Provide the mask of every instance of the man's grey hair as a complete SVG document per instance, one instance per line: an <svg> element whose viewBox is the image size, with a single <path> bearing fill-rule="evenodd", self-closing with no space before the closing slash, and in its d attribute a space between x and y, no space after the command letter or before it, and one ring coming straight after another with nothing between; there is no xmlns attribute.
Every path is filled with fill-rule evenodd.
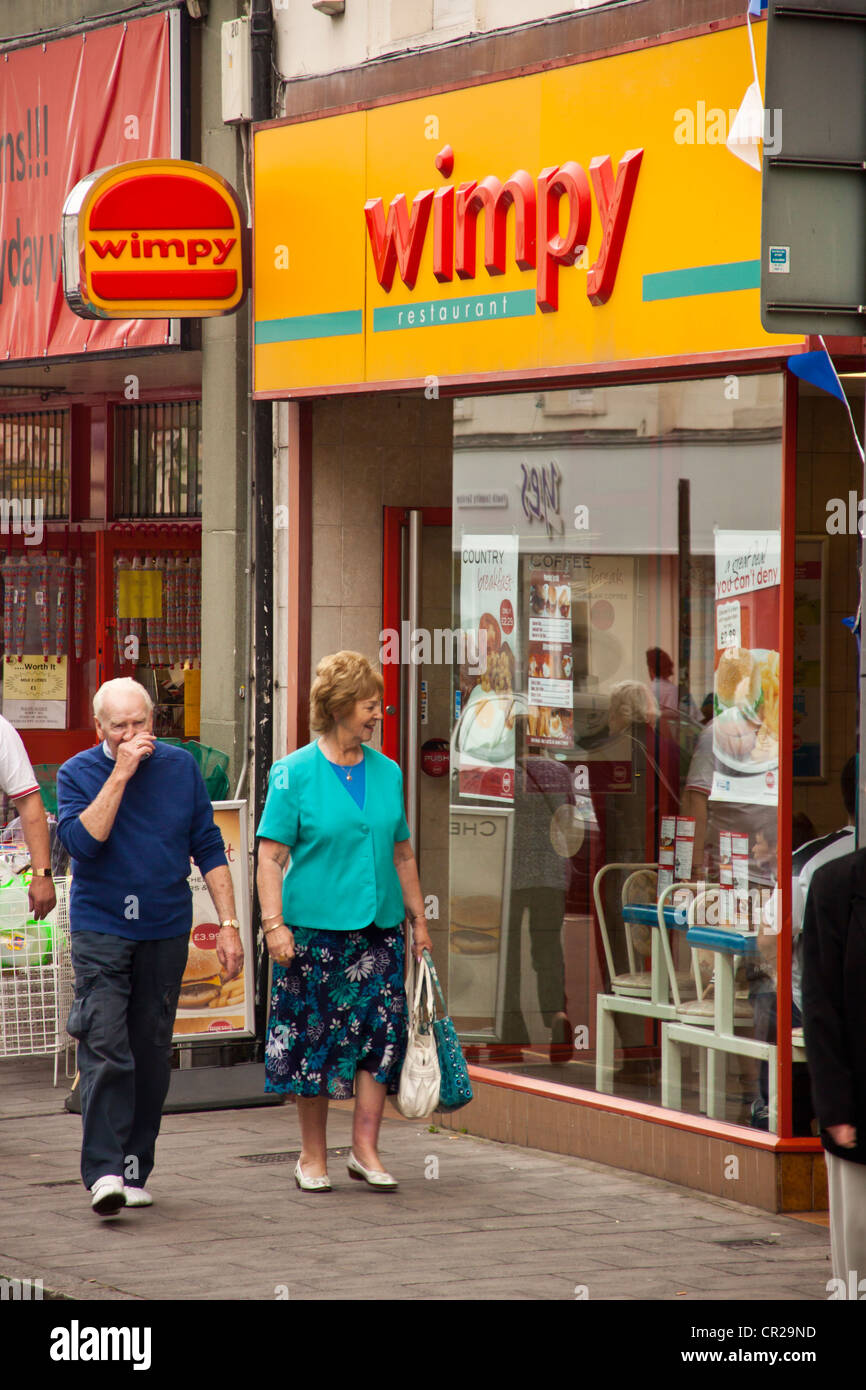
<svg viewBox="0 0 866 1390"><path fill-rule="evenodd" d="M153 706L152 698L145 687L130 677L119 677L104 682L97 691L93 699L93 710L95 719L101 724L105 723L104 714L106 705L120 699L134 695L141 699L148 715L152 712Z"/></svg>

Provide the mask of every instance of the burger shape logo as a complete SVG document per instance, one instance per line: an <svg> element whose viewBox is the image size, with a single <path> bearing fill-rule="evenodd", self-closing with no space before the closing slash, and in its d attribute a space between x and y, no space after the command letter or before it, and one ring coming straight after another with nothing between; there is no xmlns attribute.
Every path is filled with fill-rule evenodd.
<svg viewBox="0 0 866 1390"><path fill-rule="evenodd" d="M246 293L247 235L236 194L227 181L213 171L185 160L139 160L89 174L68 195L63 208L63 281L67 303L80 317L126 319L217 316L237 310Z"/></svg>

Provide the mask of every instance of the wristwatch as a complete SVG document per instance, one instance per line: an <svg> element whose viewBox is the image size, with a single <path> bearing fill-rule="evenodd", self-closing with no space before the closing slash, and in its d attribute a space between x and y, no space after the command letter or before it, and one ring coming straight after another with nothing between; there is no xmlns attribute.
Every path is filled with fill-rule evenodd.
<svg viewBox="0 0 866 1390"><path fill-rule="evenodd" d="M31 871L33 877L44 877L49 878L53 876L51 868L33 868Z"/></svg>
<svg viewBox="0 0 866 1390"><path fill-rule="evenodd" d="M237 919L225 919L220 922L220 928L228 927L232 927L239 931L239 923Z"/></svg>

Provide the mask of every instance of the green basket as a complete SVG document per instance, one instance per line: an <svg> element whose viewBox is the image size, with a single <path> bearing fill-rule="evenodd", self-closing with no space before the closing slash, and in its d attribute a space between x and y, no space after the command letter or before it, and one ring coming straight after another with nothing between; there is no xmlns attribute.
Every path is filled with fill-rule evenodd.
<svg viewBox="0 0 866 1390"><path fill-rule="evenodd" d="M59 765L40 764L32 766L34 771L45 810L49 813L56 816L57 812L57 800L56 779Z"/></svg>
<svg viewBox="0 0 866 1390"><path fill-rule="evenodd" d="M160 742L185 748L195 759L201 771L209 795L212 801L220 801L228 798L230 787L228 776L229 755L221 751L194 740L185 740L177 738L161 738Z"/></svg>

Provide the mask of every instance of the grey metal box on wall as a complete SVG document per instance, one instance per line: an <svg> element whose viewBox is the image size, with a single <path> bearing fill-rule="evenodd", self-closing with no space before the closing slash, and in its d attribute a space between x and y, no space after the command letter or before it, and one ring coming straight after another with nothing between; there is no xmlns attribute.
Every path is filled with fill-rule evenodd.
<svg viewBox="0 0 866 1390"><path fill-rule="evenodd" d="M780 333L866 335L866 4L853 0L769 0L764 130L773 132L772 142L765 139L763 166L761 271L761 322L766 331Z"/></svg>

